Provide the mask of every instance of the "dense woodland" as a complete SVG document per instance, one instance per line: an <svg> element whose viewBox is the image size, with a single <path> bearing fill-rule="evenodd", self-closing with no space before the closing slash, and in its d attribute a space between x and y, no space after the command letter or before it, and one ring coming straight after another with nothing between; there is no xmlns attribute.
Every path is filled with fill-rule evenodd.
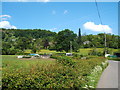
<svg viewBox="0 0 120 90"><path fill-rule="evenodd" d="M60 51L64 51L68 52L70 51L70 47L72 47L72 50L76 52L77 52L79 48L104 48L104 43L105 37L104 33L100 33L96 35L91 35L93 34L87 35L81 35L81 31L79 28L78 33L78 35L71 30L67 29L58 32L58 33L47 30L35 29L3 29L1 30L2 34L2 54L5 55L13 55L18 53L23 52L27 49L31 49L33 53L37 53L35 52L38 51L42 49L46 49ZM112 48L120 48L118 38L120 38L120 36L112 34L106 34L107 42L107 47Z"/></svg>

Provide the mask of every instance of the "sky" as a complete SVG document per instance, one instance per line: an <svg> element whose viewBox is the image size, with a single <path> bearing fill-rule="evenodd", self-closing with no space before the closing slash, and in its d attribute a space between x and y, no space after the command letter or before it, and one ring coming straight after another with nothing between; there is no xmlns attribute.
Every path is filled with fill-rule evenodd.
<svg viewBox="0 0 120 90"><path fill-rule="evenodd" d="M94 2L95 0L0 0L3 2ZM96 0L98 2L119 2L119 0Z"/></svg>
<svg viewBox="0 0 120 90"><path fill-rule="evenodd" d="M47 1L43 2L2 2L2 13L0 16L1 21L0 22L0 28L4 28L23 29L43 29L50 30L54 32L58 32L65 29L69 29L75 32L77 34L80 27L82 34L96 34L105 32L107 33L118 34L118 3L116 2L98 2L98 6L102 22L102 24L101 26L100 20L98 16L97 8L96 7L95 2L50 2Z"/></svg>

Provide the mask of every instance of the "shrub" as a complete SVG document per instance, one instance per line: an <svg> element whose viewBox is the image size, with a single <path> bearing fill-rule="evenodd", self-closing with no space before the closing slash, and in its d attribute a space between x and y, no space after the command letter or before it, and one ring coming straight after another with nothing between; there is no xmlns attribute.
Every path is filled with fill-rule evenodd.
<svg viewBox="0 0 120 90"><path fill-rule="evenodd" d="M23 67L14 69L14 70L7 68L7 66L3 68L2 83L2 88L11 89L28 89L53 88L71 88L76 89L76 88L80 89L85 88L91 88L89 87L91 84L91 77L95 76L92 73L93 72L95 68L95 67L99 66L103 69L105 65L106 64L102 63L106 61L102 58L96 58L84 60L77 60L75 61L69 57L65 56L63 57L59 56L58 58L57 56L57 63L51 64L47 64L41 65L38 63L30 63L30 67ZM95 73L94 71L94 74L97 75L96 73L99 73L100 75L99 70ZM93 82L92 86L95 87L95 85Z"/></svg>
<svg viewBox="0 0 120 90"><path fill-rule="evenodd" d="M105 50L107 54L111 54L112 52L112 50L108 48L106 48L106 51L104 48L103 55L105 55Z"/></svg>
<svg viewBox="0 0 120 90"><path fill-rule="evenodd" d="M66 56L62 56L58 58L57 57L57 62L62 64L65 65L71 66L74 67L75 62L70 58Z"/></svg>
<svg viewBox="0 0 120 90"><path fill-rule="evenodd" d="M27 56L29 55L25 56L27 55L23 56L23 58L31 58L31 56Z"/></svg>
<svg viewBox="0 0 120 90"><path fill-rule="evenodd" d="M80 58L84 56L83 55L75 53L74 53L72 58L75 59L82 59Z"/></svg>
<svg viewBox="0 0 120 90"><path fill-rule="evenodd" d="M56 59L60 57L60 56L56 54L53 54L49 57L55 59Z"/></svg>
<svg viewBox="0 0 120 90"><path fill-rule="evenodd" d="M105 55L103 53L98 51L95 49L91 50L88 54L88 55L92 55L101 56Z"/></svg>

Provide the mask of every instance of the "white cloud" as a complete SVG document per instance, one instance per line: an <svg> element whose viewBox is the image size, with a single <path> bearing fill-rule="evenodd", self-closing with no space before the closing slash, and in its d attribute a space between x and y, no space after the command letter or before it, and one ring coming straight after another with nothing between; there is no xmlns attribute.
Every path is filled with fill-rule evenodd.
<svg viewBox="0 0 120 90"><path fill-rule="evenodd" d="M11 25L9 21L5 21L7 20L12 17L9 15L0 15L1 22L0 23L0 28L13 29L17 29L16 26Z"/></svg>
<svg viewBox="0 0 120 90"><path fill-rule="evenodd" d="M53 31L57 29L58 28L54 28L50 29L50 31Z"/></svg>
<svg viewBox="0 0 120 90"><path fill-rule="evenodd" d="M11 16L9 15L0 15L0 17L6 17L11 18Z"/></svg>
<svg viewBox="0 0 120 90"><path fill-rule="evenodd" d="M6 20L12 17L9 15L0 15L0 20Z"/></svg>
<svg viewBox="0 0 120 90"><path fill-rule="evenodd" d="M67 14L68 12L68 10L64 10L64 12L62 13Z"/></svg>
<svg viewBox="0 0 120 90"><path fill-rule="evenodd" d="M13 29L17 29L16 26L11 25L8 21L1 21L0 24L0 28Z"/></svg>
<svg viewBox="0 0 120 90"><path fill-rule="evenodd" d="M93 22L86 22L83 26L84 28L92 31L101 32L112 33L112 29L108 26L110 25L100 25L102 24L97 25Z"/></svg>
<svg viewBox="0 0 120 90"><path fill-rule="evenodd" d="M41 0L44 2L49 2L51 0Z"/></svg>

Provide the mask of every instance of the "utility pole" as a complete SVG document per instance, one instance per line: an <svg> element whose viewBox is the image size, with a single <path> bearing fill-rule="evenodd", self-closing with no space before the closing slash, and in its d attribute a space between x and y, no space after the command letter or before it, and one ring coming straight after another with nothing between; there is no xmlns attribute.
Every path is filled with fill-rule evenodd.
<svg viewBox="0 0 120 90"><path fill-rule="evenodd" d="M105 56L107 54L106 47L107 47L106 38L106 33L104 31L105 41Z"/></svg>
<svg viewBox="0 0 120 90"><path fill-rule="evenodd" d="M97 2L97 0L95 0L95 2L97 9L98 15L101 25L102 25L103 25L100 13L99 10ZM104 33L105 41L104 39L105 43L104 41L105 54L107 54L106 49L107 46L106 41L106 34L104 30ZM105 29L103 27L103 26L102 26L103 30Z"/></svg>
<svg viewBox="0 0 120 90"><path fill-rule="evenodd" d="M70 53L72 53L72 41L70 41Z"/></svg>

